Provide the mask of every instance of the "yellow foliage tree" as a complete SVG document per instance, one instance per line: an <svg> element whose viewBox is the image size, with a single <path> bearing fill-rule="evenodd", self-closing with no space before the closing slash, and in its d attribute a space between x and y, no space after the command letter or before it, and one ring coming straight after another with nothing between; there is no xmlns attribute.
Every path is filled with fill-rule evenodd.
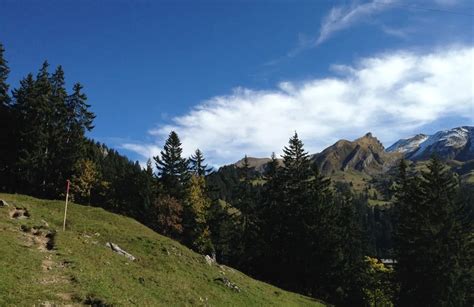
<svg viewBox="0 0 474 307"><path fill-rule="evenodd" d="M211 253L213 250L211 241L209 228L207 226L207 217L209 209L211 205L211 201L206 194L206 184L204 176L192 175L189 182L185 211L185 235L187 243L191 245L198 253Z"/></svg>
<svg viewBox="0 0 474 307"><path fill-rule="evenodd" d="M83 199L87 199L88 204L90 204L91 192L94 187L99 184L100 180L100 174L94 162L90 160L86 159L82 159L77 162L75 167L76 171L76 175L73 176L71 181L72 183L72 189L73 195L76 195Z"/></svg>

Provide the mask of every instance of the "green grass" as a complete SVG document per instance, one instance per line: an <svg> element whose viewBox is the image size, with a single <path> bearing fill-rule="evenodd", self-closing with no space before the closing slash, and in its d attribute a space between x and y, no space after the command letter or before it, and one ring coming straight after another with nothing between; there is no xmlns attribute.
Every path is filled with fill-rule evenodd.
<svg viewBox="0 0 474 307"><path fill-rule="evenodd" d="M356 192L360 192L364 191L372 177L364 173L356 171L350 170L346 171L337 171L330 175L330 178L335 181L346 182L348 183L352 183L352 189Z"/></svg>
<svg viewBox="0 0 474 307"><path fill-rule="evenodd" d="M207 264L203 256L195 253L175 241L158 234L132 219L107 212L99 208L71 204L68 209L68 223L66 232L61 231L64 202L58 201L41 200L22 195L0 194L0 198L6 200L11 206L0 208L0 305L38 305L45 302L57 304L76 304L95 301L113 305L166 306L189 306L193 305L210 306L324 306L321 302L257 281L229 267ZM39 250L40 243L32 243L32 238L39 238L26 232L35 227L44 233L56 231L53 250ZM134 262L115 253L104 245L111 241L138 258ZM31 216L27 219L12 219L9 212L14 207L26 208ZM214 279L225 277L240 288L240 292L234 291Z"/></svg>

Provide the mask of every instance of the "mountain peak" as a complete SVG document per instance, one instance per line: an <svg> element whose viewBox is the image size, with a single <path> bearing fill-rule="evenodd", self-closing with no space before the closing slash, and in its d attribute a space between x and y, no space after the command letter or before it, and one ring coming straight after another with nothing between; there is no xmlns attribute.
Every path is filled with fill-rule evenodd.
<svg viewBox="0 0 474 307"><path fill-rule="evenodd" d="M329 174L336 170L343 171L351 169L371 174L380 173L392 164L400 155L394 154L386 153L382 144L377 138L373 136L370 131L363 136L353 141L340 140L320 153L313 156L315 161L319 166L323 173Z"/></svg>
<svg viewBox="0 0 474 307"><path fill-rule="evenodd" d="M384 151L384 147L380 141L375 137L374 137L370 131L363 136L355 140L354 142L359 145L365 147L371 147L372 150L377 152Z"/></svg>
<svg viewBox="0 0 474 307"><path fill-rule="evenodd" d="M388 148L386 152L398 152L404 154L405 158L415 160L426 159L435 154L445 159L465 160L474 158L474 127L470 126L463 126L445 130L439 131L432 135L418 134L413 137L405 139L401 139Z"/></svg>

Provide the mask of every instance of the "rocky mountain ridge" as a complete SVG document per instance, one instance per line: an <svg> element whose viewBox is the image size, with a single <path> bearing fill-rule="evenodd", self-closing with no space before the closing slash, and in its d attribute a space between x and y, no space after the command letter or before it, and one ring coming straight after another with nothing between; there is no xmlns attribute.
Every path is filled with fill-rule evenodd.
<svg viewBox="0 0 474 307"><path fill-rule="evenodd" d="M474 159L474 127L470 126L462 126L446 130L439 131L432 135L420 134L405 139L401 139L386 149L380 141L369 132L363 136L353 141L350 141L342 139L322 151L311 156L312 160L319 166L323 174L330 175L339 171L345 172L351 170L364 173L368 175L374 175L383 173L395 166L401 158L417 161L426 160L435 154L444 160L456 160L464 162ZM259 172L264 172L266 164L271 160L268 158L262 158L248 157L249 166ZM242 167L243 163L243 159L233 164L237 167Z"/></svg>
<svg viewBox="0 0 474 307"><path fill-rule="evenodd" d="M330 146L320 153L313 155L313 160L320 168L323 173L328 175L337 171L343 171L354 170L367 173L372 175L386 171L394 165L402 156L397 153L386 153L384 147L381 142L369 132L362 137L353 141L341 140Z"/></svg>
<svg viewBox="0 0 474 307"><path fill-rule="evenodd" d="M451 129L439 131L432 135L426 135L420 134L410 138L399 140L387 149L387 152L396 152L403 153L404 157L407 159L416 161L429 159L433 155L437 155L441 158L447 160L451 160L466 161L474 159L474 127L470 126L462 126Z"/></svg>

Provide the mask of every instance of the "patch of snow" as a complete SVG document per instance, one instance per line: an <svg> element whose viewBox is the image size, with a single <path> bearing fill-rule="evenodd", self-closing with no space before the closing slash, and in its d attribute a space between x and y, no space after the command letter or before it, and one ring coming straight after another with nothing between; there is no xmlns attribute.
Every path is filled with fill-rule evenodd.
<svg viewBox="0 0 474 307"><path fill-rule="evenodd" d="M431 136L422 134L419 134L413 137L399 140L388 148L387 148L386 152L399 152L406 155L413 154L410 158L414 158L419 157L427 153L431 154L436 152L438 153L447 152L451 150L456 150L465 147L468 142L470 142L470 151L474 151L474 127L470 126L464 126L446 130L440 131Z"/></svg>
<svg viewBox="0 0 474 307"><path fill-rule="evenodd" d="M440 131L429 137L427 140L420 144L420 149L412 156L415 157L422 155L431 145L431 151L439 151L445 149L449 147L454 148L459 148L464 147L467 143L469 138L472 137L473 131L473 127L459 127L448 130Z"/></svg>
<svg viewBox="0 0 474 307"><path fill-rule="evenodd" d="M388 152L398 152L407 154L415 151L419 148L422 143L426 141L429 137L428 135L420 134L410 138L404 139L402 139L398 141L385 150Z"/></svg>

